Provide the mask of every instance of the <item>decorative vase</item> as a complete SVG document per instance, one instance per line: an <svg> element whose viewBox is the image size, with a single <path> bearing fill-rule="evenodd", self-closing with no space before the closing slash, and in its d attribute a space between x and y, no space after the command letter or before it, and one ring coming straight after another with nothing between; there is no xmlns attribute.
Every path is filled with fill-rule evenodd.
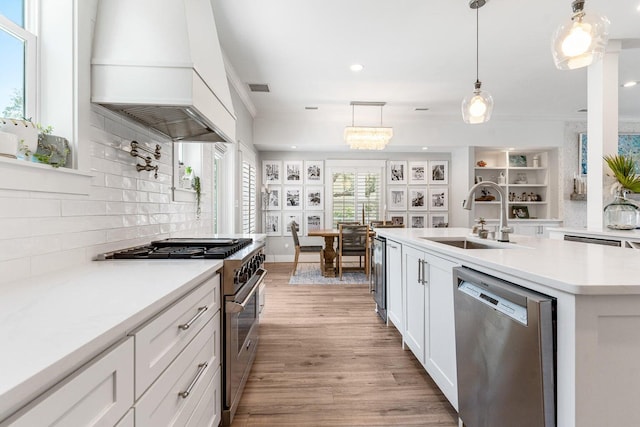
<svg viewBox="0 0 640 427"><path fill-rule="evenodd" d="M613 202L604 207L604 222L607 228L618 230L630 230L635 229L638 225L638 221L640 217L640 209L626 198L623 190L617 193Z"/></svg>
<svg viewBox="0 0 640 427"><path fill-rule="evenodd" d="M36 154L47 157L49 164L55 167L70 167L70 148L68 140L65 138L58 136L46 134L40 134L38 138L38 142Z"/></svg>
<svg viewBox="0 0 640 427"><path fill-rule="evenodd" d="M17 136L19 145L21 143L28 152L29 156L34 153L35 153L38 147L38 134L39 132L35 124L29 121L7 118L0 119L0 131L11 133ZM23 152L21 157L31 160L26 155L27 153Z"/></svg>

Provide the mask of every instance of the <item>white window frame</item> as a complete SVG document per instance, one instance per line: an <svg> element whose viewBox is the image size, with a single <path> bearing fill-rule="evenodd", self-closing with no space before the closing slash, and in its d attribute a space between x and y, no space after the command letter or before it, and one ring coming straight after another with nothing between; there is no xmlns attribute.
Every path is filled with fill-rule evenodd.
<svg viewBox="0 0 640 427"><path fill-rule="evenodd" d="M38 38L35 31L37 27L38 17L38 12L37 1L31 0L25 0L24 21L24 28L15 23L3 15L0 15L0 30L6 32L15 37L23 41L25 45L24 90L24 114L26 118L31 118L33 122L38 122L38 77L39 73L38 66Z"/></svg>

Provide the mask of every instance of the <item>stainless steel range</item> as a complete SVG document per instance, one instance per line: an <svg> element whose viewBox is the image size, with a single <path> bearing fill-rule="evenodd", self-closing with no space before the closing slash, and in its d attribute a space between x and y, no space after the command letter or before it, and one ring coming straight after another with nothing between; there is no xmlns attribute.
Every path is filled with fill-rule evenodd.
<svg viewBox="0 0 640 427"><path fill-rule="evenodd" d="M98 260L121 259L223 259L222 283L223 303L222 307L223 331L223 388L224 392L223 425L230 425L236 410L255 357L259 340L259 318L258 314L260 285L267 273L263 266L264 258L264 242L243 238L174 238L151 242L150 244L99 255Z"/></svg>

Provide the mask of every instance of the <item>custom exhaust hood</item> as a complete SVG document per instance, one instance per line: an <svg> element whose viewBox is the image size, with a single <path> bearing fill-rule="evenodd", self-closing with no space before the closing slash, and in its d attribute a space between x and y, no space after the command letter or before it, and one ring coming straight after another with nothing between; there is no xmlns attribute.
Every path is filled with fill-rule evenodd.
<svg viewBox="0 0 640 427"><path fill-rule="evenodd" d="M100 0L98 7L95 26L92 65L92 101L163 133L175 141L235 142L235 116L210 0Z"/></svg>

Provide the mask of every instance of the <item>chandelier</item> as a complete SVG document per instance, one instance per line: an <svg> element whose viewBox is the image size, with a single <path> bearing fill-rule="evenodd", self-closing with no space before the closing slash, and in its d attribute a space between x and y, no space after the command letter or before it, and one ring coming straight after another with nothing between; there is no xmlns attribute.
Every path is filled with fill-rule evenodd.
<svg viewBox="0 0 640 427"><path fill-rule="evenodd" d="M352 101L350 105L352 106L352 125L345 128L344 134L344 138L351 149L376 150L380 150L384 149L393 135L393 127L382 127L382 107L387 103L383 102L360 102ZM362 106L380 106L380 127L364 126L354 126L355 105Z"/></svg>

